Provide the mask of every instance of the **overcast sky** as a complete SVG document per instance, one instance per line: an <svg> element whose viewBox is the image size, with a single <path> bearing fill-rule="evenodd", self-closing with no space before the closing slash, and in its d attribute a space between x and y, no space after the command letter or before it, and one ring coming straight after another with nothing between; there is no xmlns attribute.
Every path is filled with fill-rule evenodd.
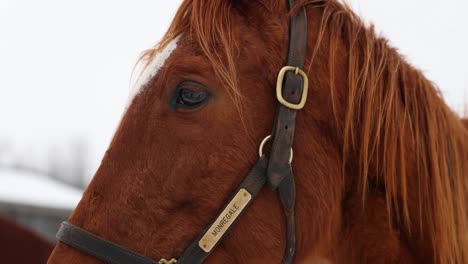
<svg viewBox="0 0 468 264"><path fill-rule="evenodd" d="M25 156L31 155L40 156L48 153L44 150L56 146L65 145L71 140L82 139L90 142L90 166L88 178L92 176L109 142L123 112L130 89L131 72L140 52L156 43L165 31L181 1L140 0L136 1L112 0L0 0L0 141L8 141ZM353 8L367 20L376 24L378 32L390 39L392 44L400 49L410 62L424 70L428 78L438 84L450 106L461 114L468 99L468 15L468 0L446 0L442 2L433 0L352 0Z"/></svg>

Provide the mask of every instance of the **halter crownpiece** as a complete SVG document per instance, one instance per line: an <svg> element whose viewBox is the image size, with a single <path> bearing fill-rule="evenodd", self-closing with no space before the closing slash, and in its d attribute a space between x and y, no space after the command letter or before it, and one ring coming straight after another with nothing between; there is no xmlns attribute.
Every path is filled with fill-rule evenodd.
<svg viewBox="0 0 468 264"><path fill-rule="evenodd" d="M205 260L239 219L254 200L266 183L273 189L278 189L281 202L285 213L287 237L285 251L282 263L289 264L293 262L296 248L295 225L295 187L292 166L293 153L292 146L293 142L297 111L303 108L307 100L308 86L307 74L300 69L304 67L307 38L307 19L305 8L301 7L297 15L290 17L290 32L287 65L280 70L278 77L276 91L278 102L272 134L264 139L260 145L259 152L260 158L241 183L215 219L189 246L178 260L174 258L167 260L163 258L157 262L67 222L63 222L57 234L58 240L72 247L97 258L109 264L199 264ZM268 158L263 152L263 146L269 141L273 144ZM288 0L289 9L293 8L296 0Z"/></svg>

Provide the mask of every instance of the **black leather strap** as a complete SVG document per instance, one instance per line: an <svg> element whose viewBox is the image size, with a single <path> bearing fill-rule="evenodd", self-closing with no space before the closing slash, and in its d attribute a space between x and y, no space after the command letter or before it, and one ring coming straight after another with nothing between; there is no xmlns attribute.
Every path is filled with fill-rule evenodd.
<svg viewBox="0 0 468 264"><path fill-rule="evenodd" d="M286 177L279 186L278 190L279 190L280 199L282 204L286 222L286 246L284 255L282 263L287 264L292 263L294 259L296 248L296 238L295 215L295 201L296 197L294 177L292 175L292 170L291 175Z"/></svg>
<svg viewBox="0 0 468 264"><path fill-rule="evenodd" d="M269 185L272 189L276 189L280 184L284 178L288 176L292 170L289 162L290 152L293 143L296 121L296 117L297 111L286 107L278 102L272 134L272 146L270 154L269 165L267 171ZM291 21L287 65L295 67L303 68L305 63L306 48L307 40L307 18L305 8L302 7L296 16L291 17ZM295 103L299 103L301 98L303 86L303 81L301 77L289 71L286 75L283 86L283 96L288 102ZM294 7L296 0L289 0L290 9Z"/></svg>
<svg viewBox="0 0 468 264"><path fill-rule="evenodd" d="M109 264L157 264L158 262L152 260L135 252L129 250L112 242L99 237L79 227L73 225L67 222L63 222L56 236L58 240L81 251L93 256Z"/></svg>
<svg viewBox="0 0 468 264"><path fill-rule="evenodd" d="M295 202L296 196L294 178L290 160L290 153L294 138L297 110L291 109L278 102L272 134L272 148L270 153L269 164L267 171L267 177L269 186L273 189L279 188L280 199L282 203L286 222L286 233L287 235L285 251L282 263L289 264L293 262L296 248ZM307 47L307 18L305 8L302 6L297 15L291 17L289 44L287 65L302 69L304 66ZM284 99L291 103L296 104L300 102L303 95L303 79L293 72L287 72L284 82L282 94ZM288 0L290 10L294 7L296 0Z"/></svg>

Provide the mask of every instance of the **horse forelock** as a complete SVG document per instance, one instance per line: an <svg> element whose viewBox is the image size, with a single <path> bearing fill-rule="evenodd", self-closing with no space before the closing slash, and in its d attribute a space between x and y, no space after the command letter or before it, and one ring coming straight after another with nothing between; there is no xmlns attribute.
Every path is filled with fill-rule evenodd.
<svg viewBox="0 0 468 264"><path fill-rule="evenodd" d="M241 94L237 82L237 73L235 63L235 54L238 53L239 46L236 39L233 35L235 27L233 24L233 1L215 1L193 0L185 0L182 4L176 14L168 30L161 40L155 47L144 52L137 63L142 66L143 71L150 65L158 53L169 45L173 39L184 34L188 38L194 41L203 54L210 62L217 76L227 89L229 94L234 101L240 104L241 100Z"/></svg>

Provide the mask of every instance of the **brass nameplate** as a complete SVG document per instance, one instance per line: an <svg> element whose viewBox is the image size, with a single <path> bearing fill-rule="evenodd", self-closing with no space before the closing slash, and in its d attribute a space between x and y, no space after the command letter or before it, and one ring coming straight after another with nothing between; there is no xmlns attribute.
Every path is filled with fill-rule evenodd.
<svg viewBox="0 0 468 264"><path fill-rule="evenodd" d="M200 248L205 252L209 253L224 234L241 213L252 198L251 194L245 189L240 189L239 191L231 201L225 209L219 216L214 223L208 230L198 243Z"/></svg>

